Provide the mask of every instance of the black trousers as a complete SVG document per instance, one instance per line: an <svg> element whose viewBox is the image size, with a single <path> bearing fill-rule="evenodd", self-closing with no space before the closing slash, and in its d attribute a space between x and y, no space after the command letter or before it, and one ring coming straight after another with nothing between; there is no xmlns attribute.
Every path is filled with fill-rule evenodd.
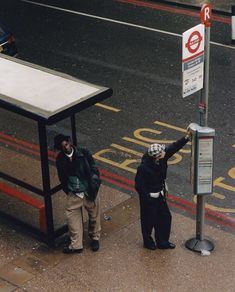
<svg viewBox="0 0 235 292"><path fill-rule="evenodd" d="M148 244L152 239L151 235L154 228L155 234L155 238L157 246L165 247L169 245L169 240L171 229L171 225L172 217L168 206L165 198L162 195L158 198L144 197L140 195L139 197L140 201L140 210L141 228L144 244Z"/></svg>

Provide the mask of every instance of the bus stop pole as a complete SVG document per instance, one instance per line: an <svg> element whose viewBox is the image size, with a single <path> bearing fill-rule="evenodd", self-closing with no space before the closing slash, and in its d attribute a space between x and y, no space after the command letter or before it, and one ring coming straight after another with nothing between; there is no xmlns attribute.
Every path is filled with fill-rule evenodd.
<svg viewBox="0 0 235 292"><path fill-rule="evenodd" d="M200 112L201 117L200 118L200 126L204 126L207 127L208 125L208 121L209 97L209 72L210 48L210 26L206 26L205 31L205 71L204 86L205 88L203 94L201 95L202 101L205 106L205 110Z"/></svg>
<svg viewBox="0 0 235 292"><path fill-rule="evenodd" d="M209 71L210 49L210 28L211 22L210 24L211 14L211 8L210 4L204 4L201 10L201 19L205 26L205 56L204 79L204 90L201 91L200 96L200 105L202 106L202 110L198 112L200 112L200 126L204 127L208 127L208 111L209 105L208 107L209 93ZM205 194L200 194L202 195L197 195L196 218L196 238L191 239L186 242L186 247L194 251L201 252L199 251L205 250L210 251L214 249L213 243L208 240L204 239L204 232L205 210Z"/></svg>
<svg viewBox="0 0 235 292"><path fill-rule="evenodd" d="M208 106L209 100L209 71L210 49L210 26L206 26L205 29L205 65L204 86L204 91L201 96L202 102L205 106L205 110L204 111L200 111L200 126L208 127L208 112L209 104ZM197 198L197 216L196 231L196 235L197 239L202 240L204 239L204 230L205 206L205 196L203 195L198 195Z"/></svg>

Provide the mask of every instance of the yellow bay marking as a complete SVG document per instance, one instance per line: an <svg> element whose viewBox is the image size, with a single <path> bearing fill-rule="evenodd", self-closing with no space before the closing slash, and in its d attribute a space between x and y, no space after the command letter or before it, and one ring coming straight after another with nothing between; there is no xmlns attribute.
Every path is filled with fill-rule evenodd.
<svg viewBox="0 0 235 292"><path fill-rule="evenodd" d="M156 140L154 139L147 138L141 135L141 132L148 132L153 133L158 135L162 133L161 131L156 130L149 128L140 128L134 131L134 135L135 137L141 139L139 140L144 140L149 142L153 142Z"/></svg>
<svg viewBox="0 0 235 292"><path fill-rule="evenodd" d="M94 156L94 158L108 164L121 169L136 174L136 165L131 165L134 164L140 163L140 157L142 157L143 153L127 147L113 143L109 146L113 148L104 149L98 152ZM159 135L163 133L159 129L143 128L139 128L133 132L134 138L128 137L123 137L122 140L147 148L153 143L159 143L168 144L174 142L173 140L165 140L153 139L152 135ZM219 177L214 180L213 185L224 190L235 192L235 187L231 186L226 182L224 177ZM214 205L206 203L206 208L219 212L230 213L235 213L235 209L218 207ZM187 133L185 129L168 124L159 121L155 121L154 124L183 133ZM182 156L176 153L174 156L174 160L169 161L169 164L176 164L182 160ZM226 196L222 194L215 192L211 195L215 199L221 200L225 200ZM228 171L229 177L235 179L235 166ZM106 157L106 153L108 155L112 154L112 156L119 160L122 159L122 162L115 161ZM182 149L180 151L184 153L190 153L192 150ZM132 154L138 157L137 159L130 159ZM144 136L145 133L149 134L149 137ZM192 199L196 202L196 196ZM235 148L235 144L231 146Z"/></svg>
<svg viewBox="0 0 235 292"><path fill-rule="evenodd" d="M95 105L102 108L115 112L118 112L122 110L106 105L101 103L100 103L96 103Z"/></svg>
<svg viewBox="0 0 235 292"><path fill-rule="evenodd" d="M225 196L221 194L214 192L213 191L212 196L213 196L219 199L224 200L225 198Z"/></svg>
<svg viewBox="0 0 235 292"><path fill-rule="evenodd" d="M112 147L128 153L141 157L143 156L143 153L136 151L120 145L116 144L112 143L114 144L111 144Z"/></svg>
<svg viewBox="0 0 235 292"><path fill-rule="evenodd" d="M151 144L140 141L139 140L127 137L123 137L122 139L126 141L134 143L138 145L143 146L148 148L150 145Z"/></svg>
<svg viewBox="0 0 235 292"><path fill-rule="evenodd" d="M165 123L159 121L155 121L154 124L157 124L164 127L168 128L173 129L180 132L187 133L187 131L185 129L178 127Z"/></svg>
<svg viewBox="0 0 235 292"><path fill-rule="evenodd" d="M225 189L232 192L235 192L235 187L234 187L223 182L225 179L224 177L219 177L214 180L213 184L215 187L219 187L223 189ZM235 209L233 208L225 208L217 207L214 205L212 205L207 203L206 202L205 207L214 211L230 213L235 213ZM215 192L211 195L214 197L218 199L223 200L226 198L225 196ZM232 178L235 179L235 166L228 171L228 175ZM193 199L196 204L196 197L195 195Z"/></svg>
<svg viewBox="0 0 235 292"><path fill-rule="evenodd" d="M235 179L235 167L231 168L228 172L228 174L231 178Z"/></svg>
<svg viewBox="0 0 235 292"><path fill-rule="evenodd" d="M205 208L207 208L214 211L218 212L229 213L235 213L235 209L229 208L216 207L215 205L212 205L208 203L205 203ZM196 204L197 202L197 198L196 194L193 198L194 203ZM221 199L223 198L218 198Z"/></svg>
<svg viewBox="0 0 235 292"><path fill-rule="evenodd" d="M153 123L170 129L172 129L183 133L187 133L187 131L185 129L178 127L168 124L158 121L156 121ZM183 149L182 149L178 152L187 153L191 153L191 150ZM170 140L166 141L158 140L161 142L155 142L158 143L172 143L175 142ZM188 145L191 145L191 142L188 142Z"/></svg>
<svg viewBox="0 0 235 292"><path fill-rule="evenodd" d="M123 137L122 139L126 141L134 143L139 145L144 146L148 148L150 145L151 144L140 141L139 140L127 137ZM179 163L182 159L182 156L176 153L174 155L175 159L173 160L169 160L168 163L170 165ZM163 140L155 140L158 141L162 141L160 142L158 143L167 143ZM168 141L170 140L165 140Z"/></svg>
<svg viewBox="0 0 235 292"><path fill-rule="evenodd" d="M219 177L215 179L213 185L214 183L214 186L220 187L222 188L230 191L235 192L235 187L229 185L222 182L223 181L226 179L223 177Z"/></svg>
<svg viewBox="0 0 235 292"><path fill-rule="evenodd" d="M103 162L111 165L122 169L128 171L132 173L136 173L136 169L132 168L127 165L129 165L133 163L137 163L139 161L135 159L126 159L121 163L117 162L107 158L101 156L102 154L109 153L114 153L114 150L113 150L109 148L108 149L104 149L97 152L93 155L94 158Z"/></svg>

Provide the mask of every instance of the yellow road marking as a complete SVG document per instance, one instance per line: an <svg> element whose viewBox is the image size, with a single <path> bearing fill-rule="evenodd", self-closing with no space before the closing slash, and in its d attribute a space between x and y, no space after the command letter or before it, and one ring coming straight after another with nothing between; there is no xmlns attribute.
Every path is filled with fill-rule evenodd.
<svg viewBox="0 0 235 292"><path fill-rule="evenodd" d="M224 200L225 198L225 196L221 194L214 192L213 191L212 196L213 196L219 199Z"/></svg>
<svg viewBox="0 0 235 292"><path fill-rule="evenodd" d="M148 148L150 145L151 144L140 141L139 140L127 137L123 137L122 139L129 142L135 143L135 144L143 146ZM179 163L182 159L182 156L176 153L174 155L175 159L171 160L168 160L168 164L171 165L171 164L175 164ZM160 140L163 142L164 142L164 140Z"/></svg>
<svg viewBox="0 0 235 292"><path fill-rule="evenodd" d="M102 108L115 112L117 112L121 111L121 110L107 105L99 103L96 103L95 105Z"/></svg>
<svg viewBox="0 0 235 292"><path fill-rule="evenodd" d="M142 157L143 155L143 153L136 151L120 145L116 144L115 145L114 143L110 145L115 148L128 153L133 154L137 156Z"/></svg>
<svg viewBox="0 0 235 292"><path fill-rule="evenodd" d="M235 179L235 167L231 168L228 172L228 174L231 178Z"/></svg>
<svg viewBox="0 0 235 292"><path fill-rule="evenodd" d="M214 211L226 213L235 213L235 209L229 208L216 207L216 206L206 203L205 204L205 208L207 208ZM193 200L196 205L197 203L197 197L198 196L194 195Z"/></svg>
<svg viewBox="0 0 235 292"><path fill-rule="evenodd" d="M223 177L219 177L215 179L213 183L214 186L220 187L227 190L234 192L235 192L235 187L229 185L222 182L223 181L226 179Z"/></svg>
<svg viewBox="0 0 235 292"><path fill-rule="evenodd" d="M150 145L150 143L147 143L140 141L139 140L127 137L123 137L122 139L129 142L135 143L135 144L143 146L148 148Z"/></svg>
<svg viewBox="0 0 235 292"><path fill-rule="evenodd" d="M178 127L165 123L159 121L155 121L154 124L157 124L164 127L172 129L185 133L188 131L182 128Z"/></svg>
<svg viewBox="0 0 235 292"><path fill-rule="evenodd" d="M136 169L133 168L128 166L129 165L133 163L137 163L139 161L135 159L126 159L122 162L120 163L107 158L100 156L103 154L110 153L114 153L114 150L107 148L109 149L104 149L98 152L93 155L94 158L103 162L111 165L122 169L133 173L135 174L136 173Z"/></svg>

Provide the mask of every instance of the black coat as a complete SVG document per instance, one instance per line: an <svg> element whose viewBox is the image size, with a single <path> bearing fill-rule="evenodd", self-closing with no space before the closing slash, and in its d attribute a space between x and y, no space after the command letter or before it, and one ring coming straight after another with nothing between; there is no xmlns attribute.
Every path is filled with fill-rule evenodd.
<svg viewBox="0 0 235 292"><path fill-rule="evenodd" d="M139 166L137 172L135 179L135 187L140 196L144 196L148 197L150 192L158 192L164 189L164 184L167 174L167 160L171 157L185 145L189 140L184 137L171 144L166 147L165 151L166 153L164 158L159 160L157 164L153 158L148 155L148 153L145 153Z"/></svg>
<svg viewBox="0 0 235 292"><path fill-rule="evenodd" d="M69 156L68 158L62 150L58 155L56 159L56 165L59 179L61 183L62 187L62 188L66 194L69 192L68 187L68 177L71 176L78 176L80 180L85 181L87 181L90 176L91 172L95 174L99 177L99 171L95 164L93 157L87 149L79 147L74 147L73 145L74 152L72 158L72 163L69 158Z"/></svg>

